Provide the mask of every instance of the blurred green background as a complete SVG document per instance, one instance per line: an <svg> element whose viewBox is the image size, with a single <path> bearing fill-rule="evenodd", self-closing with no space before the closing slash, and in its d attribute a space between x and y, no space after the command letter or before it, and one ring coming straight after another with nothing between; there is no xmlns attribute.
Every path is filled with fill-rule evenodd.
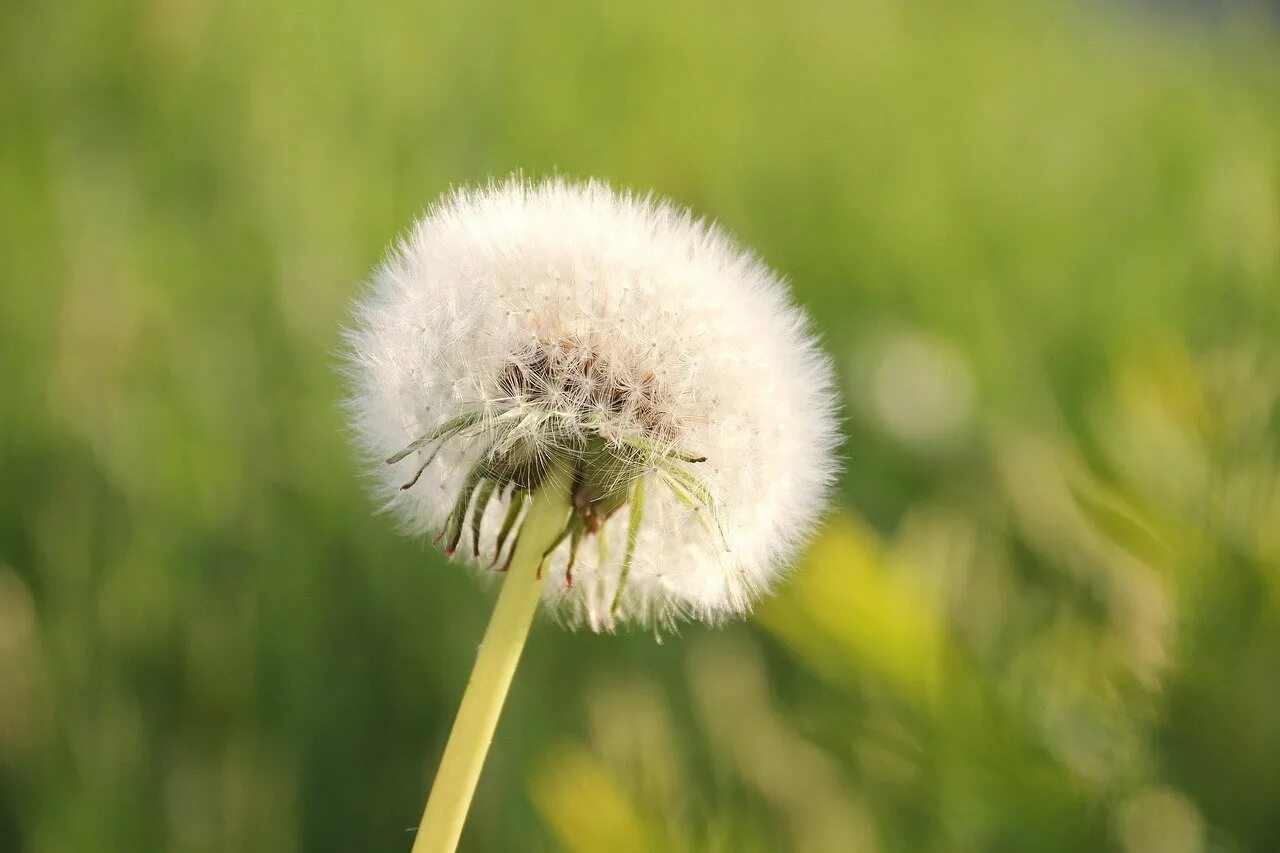
<svg viewBox="0 0 1280 853"><path fill-rule="evenodd" d="M356 288L390 240L447 186L510 173L592 175L670 196L722 222L793 280L837 361L848 420L840 504L792 580L746 624L601 638L537 624L464 834L464 850L675 851L935 851L1116 850L1139 853L1280 850L1280 40L1273 18L1235 6L1013 2L402 3L128 1L0 4L0 851L407 851L494 592L374 514L340 414L339 329Z"/></svg>

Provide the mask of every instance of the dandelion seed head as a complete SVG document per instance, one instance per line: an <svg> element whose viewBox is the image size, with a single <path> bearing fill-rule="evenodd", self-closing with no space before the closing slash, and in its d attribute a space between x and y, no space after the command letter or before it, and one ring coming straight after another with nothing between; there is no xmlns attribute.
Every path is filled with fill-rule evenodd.
<svg viewBox="0 0 1280 853"><path fill-rule="evenodd" d="M376 492L410 532L436 534L450 525L462 492L488 479L493 493L485 506L464 505L464 529L478 517L479 556L463 534L455 554L489 566L516 491L533 488L551 460L571 458L577 471L571 499L581 538L570 574L568 541L545 564L544 601L566 621L604 631L625 620L668 624L686 617L713 621L745 613L785 570L821 513L835 470L835 405L830 366L778 276L720 229L669 203L614 190L602 182L509 180L445 195L390 251L358 300L348 335L352 418L362 446L377 463ZM628 537L629 498L643 479L643 518L625 584L621 564ZM412 445L444 430L444 438L384 464Z"/></svg>

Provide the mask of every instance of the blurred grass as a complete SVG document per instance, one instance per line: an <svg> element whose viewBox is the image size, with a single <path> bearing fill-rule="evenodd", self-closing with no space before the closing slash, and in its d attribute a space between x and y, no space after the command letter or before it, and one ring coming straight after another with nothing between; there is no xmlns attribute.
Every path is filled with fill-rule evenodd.
<svg viewBox="0 0 1280 853"><path fill-rule="evenodd" d="M793 579L753 622L713 633L695 626L659 645L645 634L603 639L537 628L478 795L465 849L884 850L1280 850L1280 140L1280 52L1272 23L1244 13L1208 20L1115 7L980 0L960 3L410 4L131 2L0 6L0 648L0 850L405 850L490 604L476 582L373 516L343 431L335 351L347 301L388 240L446 186L516 171L597 176L671 196L719 219L792 279L836 357L848 403L844 505Z"/></svg>

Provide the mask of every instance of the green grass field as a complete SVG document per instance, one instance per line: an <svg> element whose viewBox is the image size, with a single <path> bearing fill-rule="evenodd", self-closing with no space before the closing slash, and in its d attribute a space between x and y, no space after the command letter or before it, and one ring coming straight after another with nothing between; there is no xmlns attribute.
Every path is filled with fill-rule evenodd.
<svg viewBox="0 0 1280 853"><path fill-rule="evenodd" d="M837 361L847 421L840 505L788 585L743 625L602 638L537 624L479 790L462 849L504 851L1266 851L1280 846L1280 30L1260 14L1199 18L1107 4L1019 2L360 4L126 1L0 5L0 851L407 851L494 592L375 514L342 421L338 347L349 301L387 243L448 186L507 174L595 176L669 196L724 224L791 279Z"/></svg>

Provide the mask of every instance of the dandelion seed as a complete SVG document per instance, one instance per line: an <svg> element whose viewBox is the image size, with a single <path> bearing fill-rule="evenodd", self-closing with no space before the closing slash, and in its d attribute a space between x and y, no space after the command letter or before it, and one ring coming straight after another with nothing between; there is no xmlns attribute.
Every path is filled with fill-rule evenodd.
<svg viewBox="0 0 1280 853"><path fill-rule="evenodd" d="M834 468L834 406L830 369L777 276L720 230L667 203L614 191L602 183L509 181L455 192L438 203L382 263L356 310L357 322L349 334L355 424L372 458L393 460L377 471L382 497L412 531L447 531L446 547L470 528L473 547L453 553L488 566L513 502L534 489L555 460L572 460L574 511L585 525L584 537L627 543L628 513L620 512L634 483L649 478L644 518L625 585L621 549L581 549L571 573L602 587L594 601L582 583L568 584L571 530L546 561L545 603L568 622L596 628L628 621L673 622L684 617L715 621L744 613L783 571L819 515ZM485 500L468 519L465 502L480 486ZM617 600L616 613L591 612Z"/></svg>

